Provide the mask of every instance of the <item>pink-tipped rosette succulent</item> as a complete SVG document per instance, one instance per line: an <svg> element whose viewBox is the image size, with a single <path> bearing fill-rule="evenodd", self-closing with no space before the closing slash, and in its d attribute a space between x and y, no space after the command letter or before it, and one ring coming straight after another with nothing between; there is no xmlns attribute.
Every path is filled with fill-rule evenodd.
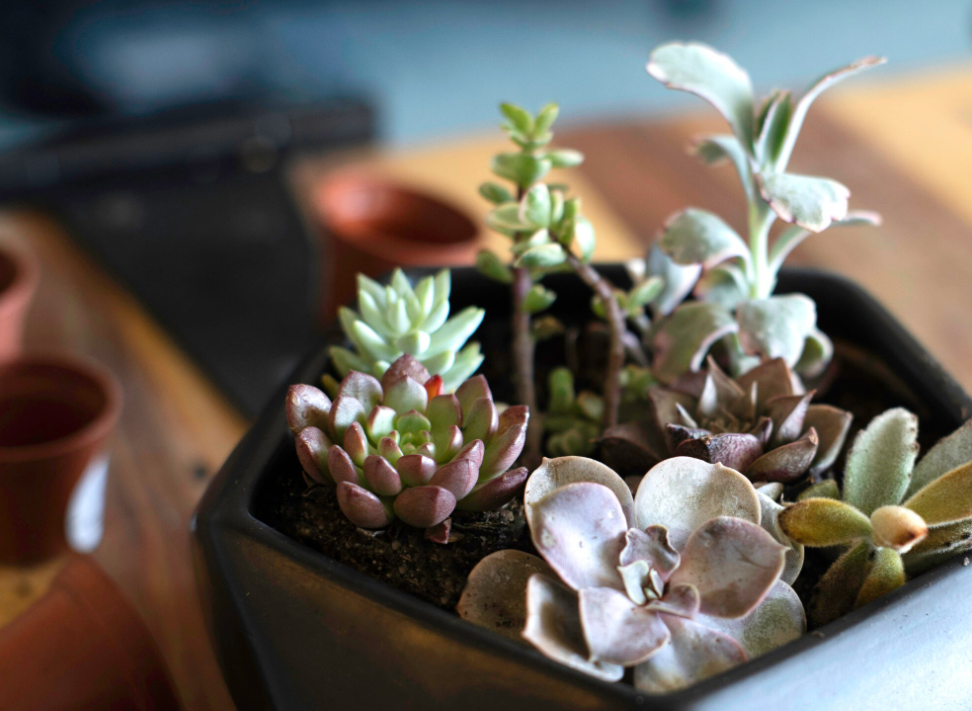
<svg viewBox="0 0 972 711"><path fill-rule="evenodd" d="M307 384L290 386L286 406L288 422L295 435L298 458L309 480L322 484L335 483L338 502L345 516L361 528L378 529L388 526L396 517L410 526L430 529L433 540L444 542L448 539L447 521L455 509L482 511L497 509L512 499L525 483L528 471L524 468L509 470L523 449L529 412L525 406L508 407L500 414L484 377L478 374L462 383L454 393L442 393L442 377L433 376L411 355L403 355L390 366L380 380L370 375L352 370L344 379L333 402L320 390Z"/></svg>
<svg viewBox="0 0 972 711"><path fill-rule="evenodd" d="M457 609L463 618L513 638L523 637L548 657L609 682L621 680L625 667L633 667L636 687L656 694L680 689L739 664L798 637L805 629L804 610L794 590L781 579L788 549L761 527L761 500L751 483L735 470L682 456L661 462L645 475L635 497L620 476L603 464L580 456L546 460L530 477L525 490L526 514L534 545L543 559L516 551L499 551L482 560L471 573Z"/></svg>

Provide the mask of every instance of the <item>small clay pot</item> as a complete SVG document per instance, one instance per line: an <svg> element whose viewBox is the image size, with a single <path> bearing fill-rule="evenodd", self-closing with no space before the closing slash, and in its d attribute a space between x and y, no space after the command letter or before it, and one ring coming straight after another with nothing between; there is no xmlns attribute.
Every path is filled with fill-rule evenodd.
<svg viewBox="0 0 972 711"><path fill-rule="evenodd" d="M325 241L323 275L323 317L326 323L331 321L339 306L352 301L355 295L357 272L377 278L397 266L440 265L447 266L471 264L480 246L479 231L476 223L462 211L436 197L374 177L354 174L339 174L326 177L312 187L312 205Z"/></svg>
<svg viewBox="0 0 972 711"><path fill-rule="evenodd" d="M39 269L35 258L25 250L13 248L7 245L0 245L0 362L7 361L21 352L25 317L36 290L39 277Z"/></svg>
<svg viewBox="0 0 972 711"><path fill-rule="evenodd" d="M83 550L90 550L99 541L107 460L103 455L104 445L117 420L121 405L121 390L115 378L106 369L74 356L23 356L0 366L0 564L29 564L57 555L69 549L67 524Z"/></svg>
<svg viewBox="0 0 972 711"><path fill-rule="evenodd" d="M46 594L0 632L0 709L7 711L177 711L180 707L163 660L147 628L117 587L91 558L85 555L71 554Z"/></svg>

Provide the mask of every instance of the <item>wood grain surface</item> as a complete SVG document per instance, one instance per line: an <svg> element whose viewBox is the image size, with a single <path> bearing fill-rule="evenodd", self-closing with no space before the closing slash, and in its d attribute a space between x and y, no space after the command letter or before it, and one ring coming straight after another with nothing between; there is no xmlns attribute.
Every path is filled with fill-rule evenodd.
<svg viewBox="0 0 972 711"><path fill-rule="evenodd" d="M113 443L105 539L95 555L144 616L172 670L187 711L233 708L220 676L202 620L189 554L189 517L206 484L246 428L245 422L129 294L120 288L48 218L27 212L0 216L0 238L25 241L44 265L41 286L29 323L26 345L33 350L69 350L95 357L116 372L125 389L125 409ZM886 220L881 228L839 228L809 239L796 251L792 262L830 269L856 279L886 304L966 388L972 388L972 332L963 308L972 302L972 180L967 173L972 156L972 70L959 68L929 79L888 82L821 102L810 114L791 169L836 178L852 188L852 207L879 210ZM600 259L618 259L640 254L669 213L691 204L715 211L742 230L746 210L732 169L707 169L685 153L686 141L695 134L723 130L718 120L706 114L655 122L624 121L572 127L558 135L561 143L585 151L588 160L571 181L598 229ZM488 207L475 194L476 185L488 176L486 160L499 144L494 138L474 138L442 148L346 155L302 166L293 185L300 190L308 175L354 163L355 169L379 173L444 194L477 216ZM52 568L43 567L30 571L0 570L0 605L11 615L42 590Z"/></svg>

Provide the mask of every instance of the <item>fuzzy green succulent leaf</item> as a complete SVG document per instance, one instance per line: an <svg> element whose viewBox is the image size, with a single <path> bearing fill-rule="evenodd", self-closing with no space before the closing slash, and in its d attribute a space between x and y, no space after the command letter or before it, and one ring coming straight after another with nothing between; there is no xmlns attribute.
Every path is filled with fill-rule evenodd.
<svg viewBox="0 0 972 711"><path fill-rule="evenodd" d="M866 540L846 552L834 562L822 577L815 590L807 611L809 620L812 626L817 627L824 625L853 610L858 596L867 574L869 553L875 548Z"/></svg>
<svg viewBox="0 0 972 711"><path fill-rule="evenodd" d="M529 135L534 131L534 120L530 113L524 109L516 105L504 102L500 104L500 111L511 123L516 130L524 134Z"/></svg>
<svg viewBox="0 0 972 711"><path fill-rule="evenodd" d="M874 550L874 555L869 562L868 571L854 604L855 609L867 604L901 587L905 582L905 574L904 565L901 555L896 551L886 548L879 547Z"/></svg>
<svg viewBox="0 0 972 711"><path fill-rule="evenodd" d="M793 110L785 138L777 160L777 168L784 169L789 160L808 110L813 101L825 90L846 78L865 70L882 64L886 61L884 58L871 56L860 59L845 67L829 72L817 80L799 100Z"/></svg>
<svg viewBox="0 0 972 711"><path fill-rule="evenodd" d="M484 248L477 253L476 262L477 269L484 275L501 283L510 284L513 280L513 274L509 267L504 263L500 259L495 253Z"/></svg>
<svg viewBox="0 0 972 711"><path fill-rule="evenodd" d="M836 481L832 479L825 479L812 485L798 495L797 501L801 501L812 498L823 498L840 500L840 492Z"/></svg>
<svg viewBox="0 0 972 711"><path fill-rule="evenodd" d="M571 149L557 149L547 152L545 157L549 160L554 168L570 168L578 166L582 164L584 160L584 156L581 152Z"/></svg>
<svg viewBox="0 0 972 711"><path fill-rule="evenodd" d="M907 571L909 575L916 575L937 565L960 553L972 551L972 519L968 519L952 524L935 527L929 530L928 535L903 556Z"/></svg>
<svg viewBox="0 0 972 711"><path fill-rule="evenodd" d="M849 189L837 181L827 178L784 173L776 173L758 176L761 194L776 214L786 222L793 223L811 232L816 233L825 230L834 222L838 222L846 218L848 210Z"/></svg>
<svg viewBox="0 0 972 711"><path fill-rule="evenodd" d="M709 349L717 340L737 330L738 326L731 313L720 305L704 302L690 302L683 304L661 323L654 335L653 342L655 356L653 367L655 376L663 382L668 382L685 373L698 370Z"/></svg>
<svg viewBox="0 0 972 711"><path fill-rule="evenodd" d="M810 298L801 294L789 294L761 299L749 300L740 304L737 310L738 328L741 345L747 353L761 355L769 359L783 358L791 368L797 363L803 351L806 339L816 322L816 306Z"/></svg>
<svg viewBox="0 0 972 711"><path fill-rule="evenodd" d="M915 466L907 493L909 497L915 495L919 490L940 477L972 460L972 420L968 420L955 431L935 444Z"/></svg>
<svg viewBox="0 0 972 711"><path fill-rule="evenodd" d="M794 249L806 239L812 232L798 225L787 228L781 233L769 250L769 267L775 274L782 267L785 260ZM861 225L880 226L882 219L878 212L862 211L848 211L844 218L833 222L835 226L856 226Z"/></svg>
<svg viewBox="0 0 972 711"><path fill-rule="evenodd" d="M744 301L749 298L745 274L736 264L725 263L704 271L695 288L695 295L702 300L720 304L728 310L733 311Z"/></svg>
<svg viewBox="0 0 972 711"><path fill-rule="evenodd" d="M841 501L830 498L806 498L782 510L779 515L779 525L789 538L804 545L814 547L840 545L871 537L872 529L870 519L855 507Z"/></svg>
<svg viewBox="0 0 972 711"><path fill-rule="evenodd" d="M534 229L547 228L551 224L552 200L549 188L543 183L532 187L526 194L520 204L519 211L520 221L529 225Z"/></svg>
<svg viewBox="0 0 972 711"><path fill-rule="evenodd" d="M713 267L729 259L740 257L748 260L749 249L736 232L718 216L710 212L696 208L688 208L670 217L665 223L659 243L663 251L679 265L702 264L704 268Z"/></svg>
<svg viewBox="0 0 972 711"><path fill-rule="evenodd" d="M726 119L748 154L753 152L753 135L754 105L752 84L747 73L728 56L706 45L697 43L669 43L656 48L652 53L647 69L650 75L670 88L695 94L712 104Z"/></svg>
<svg viewBox="0 0 972 711"><path fill-rule="evenodd" d="M727 160L731 161L736 170L748 201L752 201L753 197L752 173L748 156L745 149L734 135L712 135L696 140L692 145L693 154L707 165L717 165Z"/></svg>
<svg viewBox="0 0 972 711"><path fill-rule="evenodd" d="M540 312L550 307L556 301L556 294L552 291L539 284L534 284L525 296L522 306L525 312L532 314Z"/></svg>
<svg viewBox="0 0 972 711"><path fill-rule="evenodd" d="M929 526L945 525L972 518L972 461L966 463L930 482L908 499L903 505L923 518Z"/></svg>
<svg viewBox="0 0 972 711"><path fill-rule="evenodd" d="M900 407L887 411L876 417L857 436L849 452L845 469L844 488L844 500L860 509L864 514L869 515L882 506L898 504L907 490L919 447L917 441L918 421L916 416Z"/></svg>
<svg viewBox="0 0 972 711"><path fill-rule="evenodd" d="M484 182L479 187L479 193L482 197L495 205L500 205L515 200L514 196L504 187L496 183L490 182Z"/></svg>
<svg viewBox="0 0 972 711"><path fill-rule="evenodd" d="M526 189L545 177L552 167L551 161L545 158L541 158L525 153L502 153L494 157L491 162L491 170L498 176L512 181L522 188Z"/></svg>
<svg viewBox="0 0 972 711"><path fill-rule="evenodd" d="M566 255L563 249L560 245L552 243L548 243L532 247L521 254L515 263L516 267L543 268L554 267L564 263L566 260Z"/></svg>

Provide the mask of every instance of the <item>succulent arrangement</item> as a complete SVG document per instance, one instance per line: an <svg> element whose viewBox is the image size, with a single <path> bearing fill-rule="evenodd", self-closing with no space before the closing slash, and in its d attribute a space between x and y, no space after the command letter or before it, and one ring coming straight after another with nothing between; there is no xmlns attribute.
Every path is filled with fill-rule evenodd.
<svg viewBox="0 0 972 711"><path fill-rule="evenodd" d="M876 214L848 211L848 189L832 179L788 173L790 157L811 102L828 87L884 60L868 58L821 77L798 99L781 90L757 104L748 75L729 58L704 45L672 43L653 51L647 73L670 88L697 94L721 111L733 133L698 140L694 152L708 164L728 159L737 170L748 206L747 240L714 213L691 207L670 217L646 257L627 263L630 285L613 285L591 264L597 240L579 199L561 182L545 182L553 169L575 167L584 160L578 151L551 146L558 107L550 103L534 115L512 104L502 104L503 129L516 149L496 155L489 168L508 184L485 182L479 192L491 205L485 223L510 239L507 257L483 250L476 261L479 271L511 288L511 405L495 402L484 375L473 375L485 359L472 337L486 313L474 306L451 316L449 271L412 283L397 269L386 286L360 275L357 311L342 308L340 319L348 344L330 347L332 373L324 373L324 390L303 383L290 387L285 408L305 480L312 491L330 491L345 518L381 542L383 529L416 531L423 550L449 551L451 520L501 510L529 533L509 548L477 556L456 610L467 621L531 646L560 663L607 681L629 680L649 694L679 690L774 649L903 585L911 577L972 546L972 420L938 443L918 461L918 417L898 407L873 419L846 449L853 412L815 400L836 347L817 326L816 305L804 294L775 294L778 270L797 244L834 224L879 223ZM543 280L556 272L572 272L591 292L590 324L596 324L604 367L593 375L575 366L536 362L535 343L569 331L550 310L558 297ZM775 221L792 223L770 241Z"/></svg>

